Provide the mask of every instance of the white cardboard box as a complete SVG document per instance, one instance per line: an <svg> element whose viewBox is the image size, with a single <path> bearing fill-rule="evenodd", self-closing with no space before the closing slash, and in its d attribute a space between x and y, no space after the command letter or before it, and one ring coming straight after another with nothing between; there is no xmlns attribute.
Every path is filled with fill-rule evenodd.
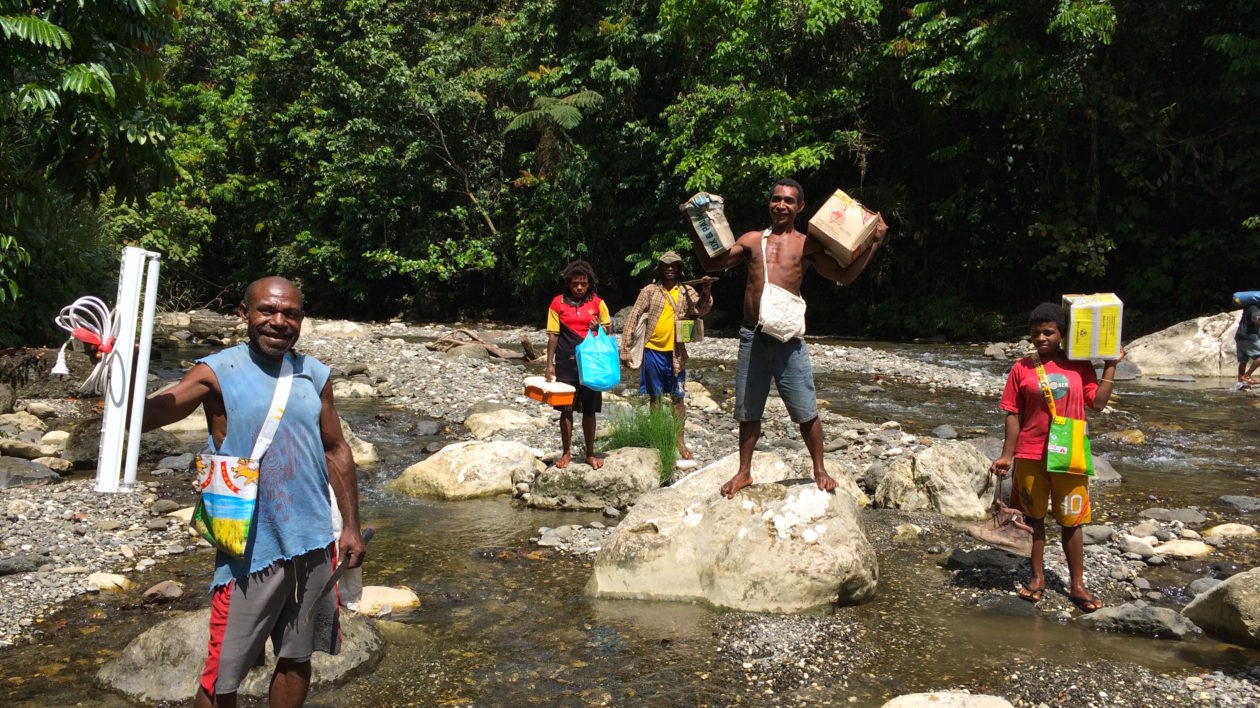
<svg viewBox="0 0 1260 708"><path fill-rule="evenodd" d="M703 246L710 257L726 252L733 246L735 239L724 213L724 202L720 196L700 191L679 207L688 217Z"/></svg>
<svg viewBox="0 0 1260 708"><path fill-rule="evenodd" d="M879 222L878 215L864 208L861 204L841 190L836 190L808 222L808 235L817 238L841 266L847 266L857 258L868 245Z"/></svg>

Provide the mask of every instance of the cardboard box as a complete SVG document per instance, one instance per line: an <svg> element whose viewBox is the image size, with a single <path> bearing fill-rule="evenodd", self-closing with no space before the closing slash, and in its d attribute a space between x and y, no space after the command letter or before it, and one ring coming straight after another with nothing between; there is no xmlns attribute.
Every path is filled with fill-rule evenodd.
<svg viewBox="0 0 1260 708"><path fill-rule="evenodd" d="M1113 293L1085 294L1069 294L1063 296L1063 305L1068 313L1068 330L1064 345L1068 358L1073 360L1116 359L1120 356L1123 305L1121 300Z"/></svg>
<svg viewBox="0 0 1260 708"><path fill-rule="evenodd" d="M686 202L679 207L688 217L703 246L710 257L726 252L733 246L735 239L724 213L724 203L722 197L703 192L694 195Z"/></svg>
<svg viewBox="0 0 1260 708"><path fill-rule="evenodd" d="M567 406L573 404L577 388L571 385L556 381L548 382L543 376L532 376L524 378L525 395L530 398L554 406Z"/></svg>
<svg viewBox="0 0 1260 708"><path fill-rule="evenodd" d="M847 266L862 253L872 239L879 221L876 214L866 209L858 202L841 190L836 190L808 222L808 233L821 241L825 249L843 266Z"/></svg>

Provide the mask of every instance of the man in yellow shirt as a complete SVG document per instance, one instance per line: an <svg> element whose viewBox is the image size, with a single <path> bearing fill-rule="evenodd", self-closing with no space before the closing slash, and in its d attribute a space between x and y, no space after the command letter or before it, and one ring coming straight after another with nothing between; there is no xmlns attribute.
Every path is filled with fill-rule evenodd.
<svg viewBox="0 0 1260 708"><path fill-rule="evenodd" d="M692 459L692 454L684 444L683 425L685 418L686 349L684 342L678 340L676 324L679 320L701 317L712 308L711 284L714 278L704 277L699 291L692 286L679 283L682 267L682 258L672 250L660 255L656 271L657 280L642 289L625 321L625 330L620 341L622 361L633 362L636 347L643 346L640 391L648 396L653 405L658 404L663 393L668 393L672 398L679 429L678 448L682 459ZM646 336L645 340L637 344L633 335L642 321Z"/></svg>

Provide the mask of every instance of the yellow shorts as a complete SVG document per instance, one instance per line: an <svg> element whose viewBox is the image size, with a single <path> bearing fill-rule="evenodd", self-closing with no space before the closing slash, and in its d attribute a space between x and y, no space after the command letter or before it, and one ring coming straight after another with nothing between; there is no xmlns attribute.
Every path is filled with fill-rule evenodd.
<svg viewBox="0 0 1260 708"><path fill-rule="evenodd" d="M1047 472L1044 460L1018 459L1014 459L1014 487L1019 491L1021 508L1027 517L1034 519L1044 519L1051 503L1055 506L1055 518L1062 527L1071 527L1090 522L1092 517L1088 489L1088 477L1084 475Z"/></svg>

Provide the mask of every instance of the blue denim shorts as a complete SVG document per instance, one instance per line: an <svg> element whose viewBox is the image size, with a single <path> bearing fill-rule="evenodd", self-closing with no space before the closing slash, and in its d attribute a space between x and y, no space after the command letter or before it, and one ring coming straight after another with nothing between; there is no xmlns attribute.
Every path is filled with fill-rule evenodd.
<svg viewBox="0 0 1260 708"><path fill-rule="evenodd" d="M676 401L683 400L685 393L686 373L685 369L681 369L676 377L673 371L673 352L662 352L644 348L641 368L640 393L658 399L663 393L667 393Z"/></svg>
<svg viewBox="0 0 1260 708"><path fill-rule="evenodd" d="M811 362L803 339L795 338L784 343L768 335L741 326L736 381L736 399L735 418L742 422L758 421L762 419L772 377L792 420L797 423L809 422L817 416L817 402Z"/></svg>

